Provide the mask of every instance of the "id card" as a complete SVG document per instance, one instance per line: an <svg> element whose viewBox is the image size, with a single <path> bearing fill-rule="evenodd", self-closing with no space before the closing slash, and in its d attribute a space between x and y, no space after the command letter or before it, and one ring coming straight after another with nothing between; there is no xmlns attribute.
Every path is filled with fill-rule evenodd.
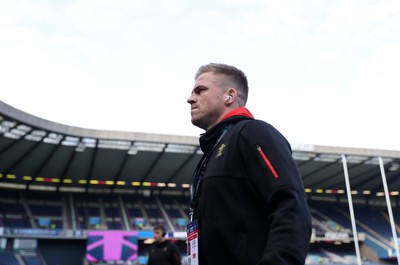
<svg viewBox="0 0 400 265"><path fill-rule="evenodd" d="M187 225L187 259L188 265L197 265L199 264L198 259L198 235L197 220L194 220Z"/></svg>

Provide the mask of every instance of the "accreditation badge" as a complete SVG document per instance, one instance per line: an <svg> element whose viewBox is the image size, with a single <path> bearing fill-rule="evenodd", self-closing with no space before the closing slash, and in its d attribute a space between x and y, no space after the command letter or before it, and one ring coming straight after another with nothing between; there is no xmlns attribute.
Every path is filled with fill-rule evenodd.
<svg viewBox="0 0 400 265"><path fill-rule="evenodd" d="M197 265L199 264L198 259L198 233L197 220L194 220L188 224L187 227L187 257L188 265Z"/></svg>

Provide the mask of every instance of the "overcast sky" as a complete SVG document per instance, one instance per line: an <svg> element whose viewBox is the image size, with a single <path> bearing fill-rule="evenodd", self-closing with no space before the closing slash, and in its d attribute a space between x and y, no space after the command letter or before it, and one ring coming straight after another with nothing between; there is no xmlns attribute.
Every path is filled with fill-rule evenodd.
<svg viewBox="0 0 400 265"><path fill-rule="evenodd" d="M292 144L306 144L400 150L400 1L347 0L305 1L207 0L199 1L173 0L120 0L106 1L98 0L40 1L22 0L16 1L0 0L0 100L14 107L44 119L64 124L85 128L198 136L203 131L191 125L189 105L186 101L194 84L194 75L199 66L212 62L232 64L243 70L248 76L250 88L248 107L255 117L269 122L282 132Z"/></svg>

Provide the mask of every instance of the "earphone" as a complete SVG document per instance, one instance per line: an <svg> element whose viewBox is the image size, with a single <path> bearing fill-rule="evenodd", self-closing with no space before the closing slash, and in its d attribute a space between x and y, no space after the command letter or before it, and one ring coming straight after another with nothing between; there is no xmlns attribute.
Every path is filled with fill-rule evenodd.
<svg viewBox="0 0 400 265"><path fill-rule="evenodd" d="M165 237L166 235L166 231L164 227L160 225L159 228L162 232L162 236Z"/></svg>
<svg viewBox="0 0 400 265"><path fill-rule="evenodd" d="M225 99L225 101L227 101L233 98L231 97L233 96L228 95Z"/></svg>

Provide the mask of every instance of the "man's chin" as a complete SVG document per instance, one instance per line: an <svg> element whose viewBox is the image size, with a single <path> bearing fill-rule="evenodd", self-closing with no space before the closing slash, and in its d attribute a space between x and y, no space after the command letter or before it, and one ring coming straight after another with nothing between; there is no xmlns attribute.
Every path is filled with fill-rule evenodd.
<svg viewBox="0 0 400 265"><path fill-rule="evenodd" d="M191 121L193 125L200 128L205 130L204 127L204 126L199 120L195 120L193 118Z"/></svg>

